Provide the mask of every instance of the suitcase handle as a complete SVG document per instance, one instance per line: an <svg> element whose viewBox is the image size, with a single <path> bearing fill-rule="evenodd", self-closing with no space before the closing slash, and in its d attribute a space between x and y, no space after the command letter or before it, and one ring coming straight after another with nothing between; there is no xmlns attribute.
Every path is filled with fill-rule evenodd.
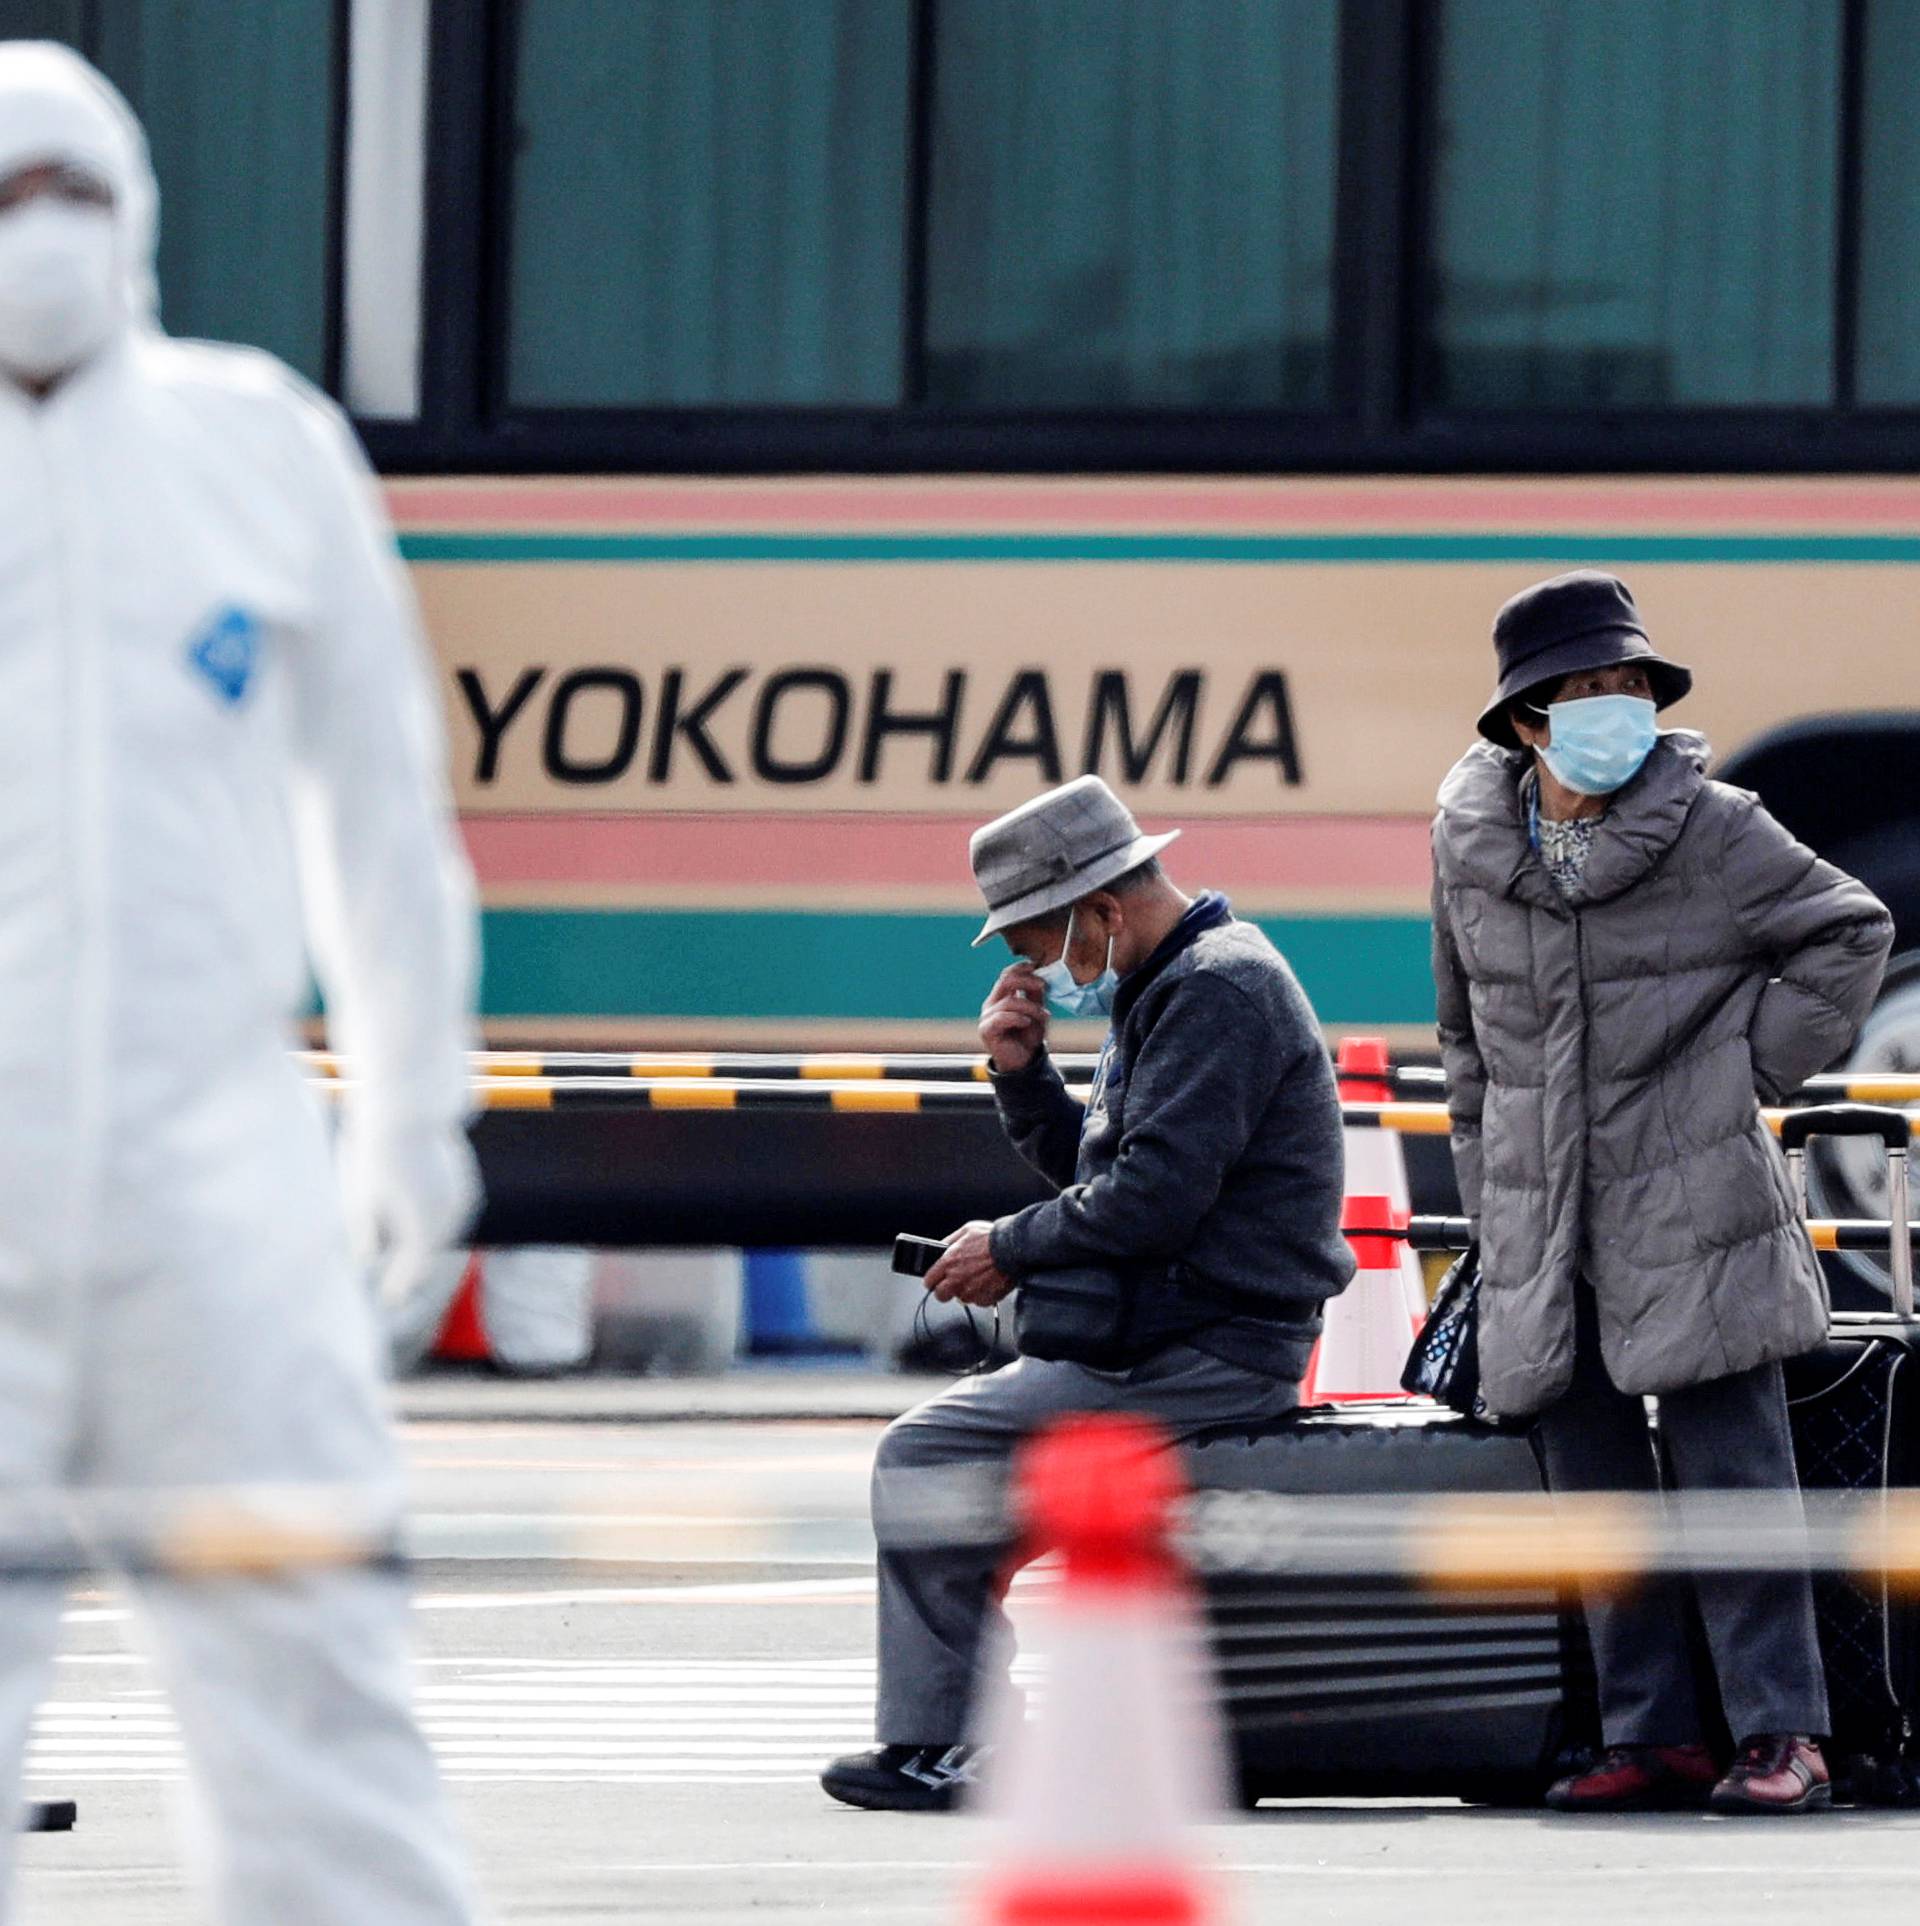
<svg viewBox="0 0 1920 1926"><path fill-rule="evenodd" d="M1904 1156L1910 1136L1910 1122L1904 1111L1888 1106L1857 1104L1833 1104L1789 1111L1781 1120L1780 1139L1783 1149L1789 1152L1801 1151L1815 1136L1878 1137L1891 1152L1897 1150Z"/></svg>
<svg viewBox="0 0 1920 1926"><path fill-rule="evenodd" d="M1888 1153L1891 1295L1894 1312L1905 1320L1915 1316L1914 1263L1910 1230L1908 1151L1911 1126L1905 1111L1887 1106L1837 1104L1790 1111L1781 1121L1780 1137L1803 1216L1807 1201L1805 1165L1807 1143L1816 1136L1878 1138Z"/></svg>

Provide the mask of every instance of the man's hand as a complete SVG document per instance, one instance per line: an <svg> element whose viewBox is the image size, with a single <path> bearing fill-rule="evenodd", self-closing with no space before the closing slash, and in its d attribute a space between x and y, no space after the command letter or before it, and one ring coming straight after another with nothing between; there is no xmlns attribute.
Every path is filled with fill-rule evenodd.
<svg viewBox="0 0 1920 1926"><path fill-rule="evenodd" d="M1029 961L1018 958L1001 973L984 1004L978 1030L994 1068L1004 1074L1022 1070L1031 1063L1045 1043L1049 1019L1045 987Z"/></svg>
<svg viewBox="0 0 1920 1926"><path fill-rule="evenodd" d="M992 1227L989 1222L978 1220L968 1223L949 1240L945 1252L925 1278L925 1287L940 1302L956 1302L987 1309L999 1303L1013 1288L1013 1282L998 1269L992 1254L989 1235Z"/></svg>

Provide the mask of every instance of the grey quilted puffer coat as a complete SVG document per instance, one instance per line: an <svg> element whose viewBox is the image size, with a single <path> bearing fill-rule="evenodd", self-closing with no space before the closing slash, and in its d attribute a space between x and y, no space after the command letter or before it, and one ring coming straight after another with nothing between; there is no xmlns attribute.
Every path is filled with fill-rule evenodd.
<svg viewBox="0 0 1920 1926"><path fill-rule="evenodd" d="M1462 1203L1482 1229L1480 1355L1485 1399L1499 1414L1539 1412L1567 1390L1573 1370L1575 1277L1585 1276L1596 1294L1606 1369L1621 1391L1650 1394L1692 1385L1806 1351L1826 1334L1825 1283L1798 1215L1781 1155L1758 1112L1844 1053L1876 994L1893 935L1889 914L1867 889L1796 842L1749 793L1706 779L1707 744L1696 735L1668 732L1599 824L1580 888L1565 898L1533 850L1519 784L1529 759L1485 742L1472 748L1443 783L1434 830L1434 964Z"/></svg>

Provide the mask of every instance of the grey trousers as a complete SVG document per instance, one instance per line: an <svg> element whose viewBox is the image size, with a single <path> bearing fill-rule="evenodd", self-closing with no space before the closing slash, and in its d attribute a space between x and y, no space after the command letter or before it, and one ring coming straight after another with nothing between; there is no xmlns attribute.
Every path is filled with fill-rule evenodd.
<svg viewBox="0 0 1920 1926"><path fill-rule="evenodd" d="M872 1512L879 1546L877 1739L882 1743L950 1745L966 1737L977 1688L995 1667L1003 1672L1012 1657L1012 1636L1000 1603L1011 1552L1005 1543L956 1545L940 1542L940 1520L961 1516L987 1489L998 1491L1018 1443L1052 1419L1075 1413L1129 1410L1157 1420L1178 1440L1220 1424L1263 1421L1283 1415L1298 1403L1298 1387L1176 1345L1129 1371L1098 1371L1075 1364L1024 1358L990 1376L968 1378L894 1422L883 1436L875 1459Z"/></svg>
<svg viewBox="0 0 1920 1926"><path fill-rule="evenodd" d="M1816 1635L1811 1585L1805 1573L1754 1575L1705 1574L1691 1581L1729 1729L1736 1742L1764 1733L1830 1731L1825 1677ZM1603 1734L1606 1744L1691 1744L1705 1736L1688 1633L1688 1584L1683 1581L1646 1584L1624 1595L1584 1599L1599 1683ZM1679 1490L1779 1492L1784 1515L1796 1523L1802 1515L1781 1368L1775 1363L1659 1397L1660 1434ZM1615 1390L1602 1363L1592 1293L1578 1290L1576 1373L1568 1393L1541 1416L1538 1429L1550 1488L1562 1491L1656 1491L1660 1480L1642 1399Z"/></svg>

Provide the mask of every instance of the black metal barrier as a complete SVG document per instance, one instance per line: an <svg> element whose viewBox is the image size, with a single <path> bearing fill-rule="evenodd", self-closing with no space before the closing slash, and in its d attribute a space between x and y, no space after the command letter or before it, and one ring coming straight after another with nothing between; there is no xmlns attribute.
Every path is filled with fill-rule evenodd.
<svg viewBox="0 0 1920 1926"><path fill-rule="evenodd" d="M980 1106L883 1114L801 1110L495 1110L484 1113L473 1130L488 1198L474 1242L483 1244L574 1243L606 1247L725 1244L747 1247L886 1247L902 1229L940 1236L972 1218L994 1218L1044 1198L1051 1191L1008 1146L992 1110ZM1403 1139L1416 1211L1407 1238L1422 1252L1463 1249L1469 1221L1458 1215L1446 1138L1411 1135ZM1884 1222L1843 1220L1818 1224L1814 1242L1821 1251L1884 1252L1889 1234Z"/></svg>
<svg viewBox="0 0 1920 1926"><path fill-rule="evenodd" d="M902 1229L942 1235L969 1219L998 1217L1048 1194L1003 1138L979 1058L956 1055L839 1057L588 1053L488 1053L476 1060L485 1106L473 1130L488 1199L475 1238L484 1244L559 1243L628 1246L723 1243L749 1247L885 1247ZM1349 1123L1387 1123L1402 1145L1414 1211L1430 1218L1458 1209L1438 1069L1404 1066L1356 1082L1355 1089L1390 1087L1398 1102L1346 1105ZM1920 1079L1832 1076L1811 1079L1799 1098L1914 1103ZM1090 1073L1091 1058L1059 1059L1070 1080ZM308 1063L330 1078L333 1060L316 1054Z"/></svg>
<svg viewBox="0 0 1920 1926"><path fill-rule="evenodd" d="M886 1115L788 1110L488 1111L473 1129L487 1198L475 1239L482 1244L713 1245L815 1248L888 1246L901 1229L943 1235L972 1218L994 1218L1048 1196L1047 1186L1011 1150L990 1107Z"/></svg>
<svg viewBox="0 0 1920 1926"><path fill-rule="evenodd" d="M990 1104L873 1113L788 1109L490 1109L473 1128L487 1199L474 1241L488 1245L551 1243L615 1247L725 1244L746 1247L885 1248L901 1230L942 1236L973 1218L996 1218L1052 1194L1009 1146ZM1458 1207L1447 1138L1410 1136L1404 1139L1413 1205L1422 1212L1442 1214Z"/></svg>

